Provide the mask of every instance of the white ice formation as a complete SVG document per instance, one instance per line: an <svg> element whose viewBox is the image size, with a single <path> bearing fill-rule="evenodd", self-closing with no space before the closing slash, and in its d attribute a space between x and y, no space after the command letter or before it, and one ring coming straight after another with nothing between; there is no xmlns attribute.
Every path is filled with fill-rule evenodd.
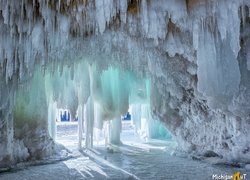
<svg viewBox="0 0 250 180"><path fill-rule="evenodd" d="M114 121L123 113L127 111L129 104L133 104L134 117L150 119L152 115L163 122L179 144L179 148L187 152L202 155L212 151L222 157L229 162L250 162L250 0L99 0L0 0L0 168L24 160L41 158L53 153L54 144L52 140L55 127L53 120L55 116L54 111L58 108L68 108L74 115L78 109L81 126L87 131L86 146L91 148L93 136L93 127L103 127L103 120L111 120L111 141L119 142L119 124ZM137 122L138 128L141 122Z"/></svg>

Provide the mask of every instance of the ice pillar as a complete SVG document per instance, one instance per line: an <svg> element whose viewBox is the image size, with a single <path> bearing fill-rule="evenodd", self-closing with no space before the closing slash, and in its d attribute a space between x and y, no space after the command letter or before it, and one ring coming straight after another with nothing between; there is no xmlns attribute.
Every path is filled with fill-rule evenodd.
<svg viewBox="0 0 250 180"><path fill-rule="evenodd" d="M50 101L48 109L48 129L49 133L53 140L55 140L56 136L56 126L57 110L57 103L52 101Z"/></svg>
<svg viewBox="0 0 250 180"><path fill-rule="evenodd" d="M78 111L78 139L79 137L78 142L78 146L80 150L82 148L82 144L84 129L84 116L85 112L84 114L85 111L83 111L87 108L85 106L79 105L78 108L77 113Z"/></svg>
<svg viewBox="0 0 250 180"><path fill-rule="evenodd" d="M94 118L94 105L92 96L91 95L88 99L86 106L86 115L84 119L85 119L85 134L86 132L85 146L88 148L92 148L93 146L93 134Z"/></svg>
<svg viewBox="0 0 250 180"><path fill-rule="evenodd" d="M110 132L109 135L110 140L108 141L112 144L120 144L121 140L120 142L121 125L121 118L119 117L114 118L112 121L111 119L109 131Z"/></svg>
<svg viewBox="0 0 250 180"><path fill-rule="evenodd" d="M135 127L135 132L138 133L139 133L139 132L141 128L141 104L133 104L131 109L132 109L131 115L133 123Z"/></svg>

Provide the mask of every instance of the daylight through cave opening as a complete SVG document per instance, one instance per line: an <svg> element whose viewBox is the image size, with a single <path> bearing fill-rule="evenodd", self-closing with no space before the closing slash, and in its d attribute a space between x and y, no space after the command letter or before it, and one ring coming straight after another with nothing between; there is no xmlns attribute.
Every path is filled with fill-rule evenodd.
<svg viewBox="0 0 250 180"><path fill-rule="evenodd" d="M135 133L145 139L158 138L164 138L170 136L163 124L152 115L150 107L150 79L141 77L131 70L120 69L109 66L106 70L98 71L95 65L90 65L83 63L86 67L80 70L75 69L70 79L67 79L67 75L63 73L58 77L55 72L48 78L45 78L46 88L47 99L51 99L48 102L48 127L50 135L54 140L55 138L56 130L55 119L60 120L58 108L65 108L69 109L71 119L78 119L78 129L79 149L83 146L88 147L93 147L93 142L102 138L105 138L105 144L121 144L120 136L122 129L122 124L125 125L121 120L121 116L127 113L129 108L131 112L133 121L130 121L130 125L135 128ZM82 73L83 69L89 72ZM85 79L82 81L79 79ZM85 75L88 77L83 77ZM51 85L54 87L49 87Z"/></svg>
<svg viewBox="0 0 250 180"><path fill-rule="evenodd" d="M135 133L146 140L153 138L165 138L171 136L163 125L151 112L150 104L151 102L151 87L150 78L145 75L139 75L132 70L117 68L113 66L109 66L105 69L99 69L95 63L91 65L83 61L79 61L75 67L66 67L63 69L53 67L53 73L49 66L44 75L42 68L37 67L32 78L29 83L25 84L18 89L16 96L16 101L14 109L14 138L20 141L20 148L26 148L19 153L18 161L26 160L30 157L37 158L42 157L47 153L51 153L53 147L47 144L55 143L46 136L47 129L50 136L53 140L56 140L57 125L55 121L60 121L59 109L68 109L70 117L78 120L78 138L78 144L79 148L85 147L92 148L94 140L98 140L101 131L105 140L105 144L121 144L121 139L122 123L121 116L127 113L130 107L133 121L131 125L135 127ZM37 142L38 147L34 146L34 140L29 142L34 133L42 134L44 142ZM41 143L49 149L41 152L35 148L41 148ZM30 136L21 136L28 132Z"/></svg>

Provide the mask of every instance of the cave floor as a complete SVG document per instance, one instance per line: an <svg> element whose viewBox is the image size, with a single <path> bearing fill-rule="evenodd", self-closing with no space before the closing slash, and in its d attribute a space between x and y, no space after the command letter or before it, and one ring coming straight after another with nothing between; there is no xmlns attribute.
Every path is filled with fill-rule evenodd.
<svg viewBox="0 0 250 180"><path fill-rule="evenodd" d="M60 136L57 141L63 143L69 148L73 155L73 158L56 163L37 166L31 166L23 170L7 173L0 174L0 180L67 180L90 179L118 179L152 179L156 180L161 179L166 180L170 179L181 180L207 180L212 179L212 174L223 175L231 175L239 170L243 174L247 174L246 179L250 179L250 170L248 172L244 169L228 167L229 166L214 165L184 157L171 155L173 149L174 143L171 141L151 140L147 142L133 136L133 131L129 130L122 132L122 138L123 144L119 146L113 146L108 149L101 143L99 144L95 144L95 148L91 150L84 150L80 152L77 149L77 124L73 124L70 126L62 126L58 128L58 133Z"/></svg>

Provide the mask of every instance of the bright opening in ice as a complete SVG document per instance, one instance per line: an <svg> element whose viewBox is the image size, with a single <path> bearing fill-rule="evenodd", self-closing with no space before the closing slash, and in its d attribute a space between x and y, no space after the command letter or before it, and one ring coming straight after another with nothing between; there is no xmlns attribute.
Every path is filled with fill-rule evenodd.
<svg viewBox="0 0 250 180"><path fill-rule="evenodd" d="M49 104L48 115L49 132L52 138L69 149L76 148L86 147L90 148L96 146L103 145L108 146L112 144L120 145L126 142L139 141L144 142L148 142L152 139L171 140L171 135L168 131L163 123L152 114L150 107L150 79L137 74L131 70L115 68L111 66L101 72L95 65L89 65L84 63L80 63L83 69L75 69L70 76L66 71L60 72L55 71L53 75L45 76L46 93Z"/></svg>
<svg viewBox="0 0 250 180"><path fill-rule="evenodd" d="M55 141L60 144L64 145L66 148L71 149L76 149L78 140L78 118L77 111L75 117L72 117L69 109L58 109L57 111L57 115L55 121L56 121L55 128Z"/></svg>

